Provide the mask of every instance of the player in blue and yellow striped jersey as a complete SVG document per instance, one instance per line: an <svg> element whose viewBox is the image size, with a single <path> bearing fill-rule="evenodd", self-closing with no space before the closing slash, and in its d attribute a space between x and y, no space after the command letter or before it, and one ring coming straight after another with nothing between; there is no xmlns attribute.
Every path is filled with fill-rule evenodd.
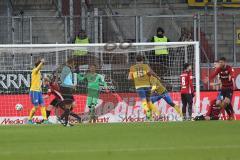
<svg viewBox="0 0 240 160"><path fill-rule="evenodd" d="M176 112L181 116L182 116L182 113L179 106L178 105L174 103L167 90L162 84L159 79L153 76L151 76L150 79L150 83L152 88L151 89L151 101L153 104L158 101L162 99L164 99L170 106L175 108Z"/></svg>
<svg viewBox="0 0 240 160"><path fill-rule="evenodd" d="M44 105L44 99L43 101L42 91L41 86L42 88L41 79L41 69L44 63L44 59L41 59L35 63L35 66L32 71L31 76L31 82L30 93L31 101L34 107L31 110L29 115L29 119L28 123L31 124L33 124L32 119L36 111L39 106L41 107L41 113L43 117L44 120L43 123L48 123L46 115L46 109Z"/></svg>
<svg viewBox="0 0 240 160"><path fill-rule="evenodd" d="M144 64L144 57L140 55L139 54L136 58L136 64L131 66L129 74L128 79L133 80L135 85L136 91L142 102L142 106L146 114L146 117L149 121L152 117L152 111L154 111L157 115L157 108L151 103L150 98L151 94L151 90L150 77L153 76L158 78L156 74L152 71L148 64Z"/></svg>

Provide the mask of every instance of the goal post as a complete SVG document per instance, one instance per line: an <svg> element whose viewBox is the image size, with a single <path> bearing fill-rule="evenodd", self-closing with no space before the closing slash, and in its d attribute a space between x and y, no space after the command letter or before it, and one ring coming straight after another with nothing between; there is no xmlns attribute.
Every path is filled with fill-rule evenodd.
<svg viewBox="0 0 240 160"><path fill-rule="evenodd" d="M199 114L200 112L200 72L201 74L200 65L200 49L199 42L195 42L195 49L194 47L195 51L195 77L196 75L195 79L196 87L195 86L196 90L196 98L195 102L196 114Z"/></svg>
<svg viewBox="0 0 240 160"><path fill-rule="evenodd" d="M128 71L130 66L135 63L135 58L139 53L145 57L145 63L148 63L153 70L161 77L163 83L170 93L174 101L181 104L179 91L180 87L180 76L185 62L190 63L193 67L193 71L195 91L195 101L194 110L197 115L200 111L200 59L199 42L195 41L190 42L167 42L157 43L153 42L139 43L103 43L81 44L8 44L0 45L0 87L2 87L0 95L1 100L0 105L0 124L4 117L14 117L16 119L20 117L26 117L31 107L30 100L28 96L30 84L30 74L35 61L40 58L44 58L46 61L42 72L43 76L50 75L65 64L67 60L72 58L76 63L78 72L85 74L88 70L89 65L93 64L97 66L97 71L107 82L109 89L119 94L123 102L115 103L106 101L111 101L115 94L108 94L103 93L100 97L101 102L105 107L99 109L100 114L99 117L110 117L110 122L122 121L116 118L128 115L128 117L143 117L141 108L138 108L139 102L137 98L133 84L127 78ZM75 75L74 82L78 87L76 93L77 101L78 105L75 111L78 113L87 112L85 104L87 84L79 82ZM162 101L156 104L162 111L171 112L168 108L163 109L166 104ZM22 104L24 108L22 111L15 111L15 104ZM166 53L166 55L157 55L157 52ZM43 86L43 93L47 90ZM112 115L111 109L114 111L114 115ZM115 105L110 107L110 104Z"/></svg>

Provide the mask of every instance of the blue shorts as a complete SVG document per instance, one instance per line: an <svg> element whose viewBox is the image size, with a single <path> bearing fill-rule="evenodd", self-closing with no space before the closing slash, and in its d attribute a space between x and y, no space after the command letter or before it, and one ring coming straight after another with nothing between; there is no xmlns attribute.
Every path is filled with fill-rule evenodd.
<svg viewBox="0 0 240 160"><path fill-rule="evenodd" d="M223 100L223 96L221 92L222 91L218 91L217 100Z"/></svg>
<svg viewBox="0 0 240 160"><path fill-rule="evenodd" d="M142 87L144 88L140 88L136 89L136 91L138 94L138 96L140 97L141 101L142 99L146 99L148 102L150 100L151 90L151 88L149 87Z"/></svg>
<svg viewBox="0 0 240 160"><path fill-rule="evenodd" d="M173 103L172 99L169 94L170 93L165 92L167 93L160 94L162 95L158 94L153 94L151 97L151 102L154 103L162 99L163 98L170 106L174 107L175 104Z"/></svg>
<svg viewBox="0 0 240 160"><path fill-rule="evenodd" d="M36 107L38 107L40 105L44 105L44 102L42 92L36 91L30 91L30 95L32 104Z"/></svg>

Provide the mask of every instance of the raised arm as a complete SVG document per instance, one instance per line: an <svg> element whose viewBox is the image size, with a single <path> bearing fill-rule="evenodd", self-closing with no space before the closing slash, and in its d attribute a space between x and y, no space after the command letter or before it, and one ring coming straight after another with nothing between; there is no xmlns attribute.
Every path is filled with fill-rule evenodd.
<svg viewBox="0 0 240 160"><path fill-rule="evenodd" d="M36 72L39 72L45 61L44 59L41 59L41 61L37 67L36 68Z"/></svg>
<svg viewBox="0 0 240 160"><path fill-rule="evenodd" d="M205 83L207 83L213 79L220 73L221 69L220 68L216 68L214 72L214 73L211 74L210 77L206 77L203 81Z"/></svg>
<svg viewBox="0 0 240 160"><path fill-rule="evenodd" d="M220 68L216 68L214 72L210 75L209 80L211 80L215 78L220 72L221 69Z"/></svg>

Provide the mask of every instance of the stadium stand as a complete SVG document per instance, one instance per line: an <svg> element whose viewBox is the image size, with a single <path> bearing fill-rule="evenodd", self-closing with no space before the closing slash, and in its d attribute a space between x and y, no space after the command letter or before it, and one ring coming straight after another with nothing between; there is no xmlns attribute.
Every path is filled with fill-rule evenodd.
<svg viewBox="0 0 240 160"><path fill-rule="evenodd" d="M205 7L207 5L212 7L213 5L213 1L211 0L188 0L188 4L189 6L200 7ZM222 0L217 2L221 4L219 5L223 7L234 8L238 8L240 7L240 3L239 0Z"/></svg>
<svg viewBox="0 0 240 160"><path fill-rule="evenodd" d="M70 43L72 39L81 28L86 30L91 40L102 42L117 42L126 41L130 42L141 41L147 42L155 33L156 28L160 26L164 28L167 36L173 41L177 41L180 37L182 28L186 28L191 31L193 36L193 17L184 18L154 18L145 16L158 15L191 15L200 14L201 28L201 35L204 35L201 48L212 62L213 52L212 47L214 43L214 36L213 32L214 26L212 12L212 7L208 7L211 1L205 0L199 1L189 0L188 3L184 0L169 1L161 0L141 0L135 1L125 0L121 1L113 0L109 1L103 0L87 0L83 3L79 0L74 0L73 29L72 34L69 27L71 19L63 16L70 16L69 0L62 1L60 8L56 0L44 0L40 1L22 0L11 0L9 4L4 0L0 2L0 15L5 16L9 15L14 17L10 18L2 17L0 24L1 31L0 34L0 43ZM220 32L218 36L219 40L219 54L233 61L233 55L225 52L233 51L232 46L234 42L234 37L233 24L238 25L240 23L237 16L235 23L232 14L238 14L238 8L234 7L239 4L237 0L228 1L224 0L219 5L218 28ZM95 38L94 29L95 18L91 18L94 13L94 8L98 8L98 15L104 15L109 17L102 17L102 37ZM143 27L142 36L137 37L136 32L140 19L136 22L136 18L132 15L145 15L142 17ZM80 15L84 16L89 15L88 20L79 18ZM85 6L85 12L83 12L81 5ZM225 5L233 5L232 8L225 7ZM239 51L239 46L236 46L236 50ZM10 6L10 11L5 6ZM85 28L82 26L85 22ZM100 19L97 23L100 23ZM225 14L226 12L230 14Z"/></svg>

